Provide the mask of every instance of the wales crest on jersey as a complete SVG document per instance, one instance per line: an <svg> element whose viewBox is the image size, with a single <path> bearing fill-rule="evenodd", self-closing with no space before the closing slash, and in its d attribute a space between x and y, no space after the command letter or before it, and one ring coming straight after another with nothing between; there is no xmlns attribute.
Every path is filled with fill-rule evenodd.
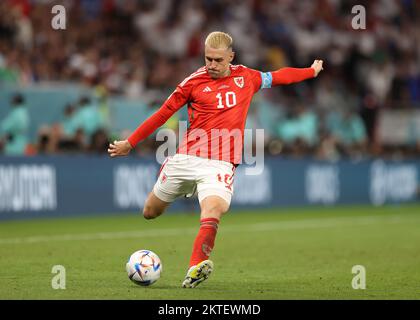
<svg viewBox="0 0 420 320"><path fill-rule="evenodd" d="M238 87L243 88L244 84L244 79L241 75L241 77L235 77L234 80L235 83Z"/></svg>

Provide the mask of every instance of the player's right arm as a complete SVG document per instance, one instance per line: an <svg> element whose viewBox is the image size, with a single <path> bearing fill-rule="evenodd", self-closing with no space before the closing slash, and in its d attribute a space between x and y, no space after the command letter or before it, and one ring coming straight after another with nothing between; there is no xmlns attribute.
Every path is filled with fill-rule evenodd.
<svg viewBox="0 0 420 320"><path fill-rule="evenodd" d="M271 73L272 77L272 86L279 85L285 85L295 83L311 78L316 77L322 69L323 60L315 60L310 68L294 68L288 67L280 69Z"/></svg>
<svg viewBox="0 0 420 320"><path fill-rule="evenodd" d="M115 141L109 144L108 152L111 157L127 155L139 142L145 139L161 126L177 111L184 105L186 104L189 98L190 85L185 85L183 81L177 88L168 98L158 111L157 111L145 121L129 136L127 140Z"/></svg>
<svg viewBox="0 0 420 320"><path fill-rule="evenodd" d="M281 85L286 85L303 81L312 78L317 77L320 71L323 70L323 60L314 60L313 64L308 68L299 68L285 67L275 71L267 72L260 72L254 71L254 76L253 78L255 86L255 91L264 88L270 88L274 86Z"/></svg>
<svg viewBox="0 0 420 320"><path fill-rule="evenodd" d="M323 70L323 60L314 60L313 64L311 66L315 71L314 77L318 77L316 76L320 73L319 72Z"/></svg>

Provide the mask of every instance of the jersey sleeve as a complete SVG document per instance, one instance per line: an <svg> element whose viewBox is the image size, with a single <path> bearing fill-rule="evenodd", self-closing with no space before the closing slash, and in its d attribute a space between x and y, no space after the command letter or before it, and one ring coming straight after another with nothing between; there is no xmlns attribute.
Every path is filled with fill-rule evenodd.
<svg viewBox="0 0 420 320"><path fill-rule="evenodd" d="M261 89L266 88L270 88L277 85L286 85L303 81L304 80L312 78L315 76L315 70L312 68L296 68L286 67L280 69L276 71L268 72L261 72Z"/></svg>
<svg viewBox="0 0 420 320"><path fill-rule="evenodd" d="M261 89L262 79L261 72L250 68L247 68L250 76L251 82L252 84L254 89L254 93L260 90Z"/></svg>
<svg viewBox="0 0 420 320"><path fill-rule="evenodd" d="M286 67L280 69L276 71L268 72L263 72L248 68L247 69L250 75L250 78L255 92L261 89L268 88L279 85L285 85L299 82L314 77L316 71L312 68L296 68Z"/></svg>
<svg viewBox="0 0 420 320"><path fill-rule="evenodd" d="M151 116L147 119L128 137L128 141L133 148L141 141L145 139L161 126L177 111L187 103L190 99L192 89L192 85L191 81L188 82L184 80L167 99L160 108Z"/></svg>

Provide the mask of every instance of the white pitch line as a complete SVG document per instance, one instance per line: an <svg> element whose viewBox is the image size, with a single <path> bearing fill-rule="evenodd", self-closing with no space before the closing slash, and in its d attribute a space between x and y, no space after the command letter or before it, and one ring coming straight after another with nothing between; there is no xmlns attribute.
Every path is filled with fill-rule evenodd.
<svg viewBox="0 0 420 320"><path fill-rule="evenodd" d="M280 230L313 229L339 227L339 226L348 227L373 224L378 223L392 224L404 222L420 222L420 216L414 216L407 219L400 216L394 216L388 215L386 216L379 216L349 217L329 218L309 219L289 221L276 221L260 223L249 225L222 226L220 231L224 233L247 232L255 232ZM159 237L176 236L188 234L197 234L197 227L189 228L155 229L136 231L106 232L95 233L75 234L51 235L34 236L14 238L0 238L0 245L13 244L25 244L62 241L77 241L104 240L123 239L149 237Z"/></svg>

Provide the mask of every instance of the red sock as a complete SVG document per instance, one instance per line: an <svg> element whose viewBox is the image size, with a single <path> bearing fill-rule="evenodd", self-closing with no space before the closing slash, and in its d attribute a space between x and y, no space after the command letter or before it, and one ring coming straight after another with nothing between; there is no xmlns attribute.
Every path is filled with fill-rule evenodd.
<svg viewBox="0 0 420 320"><path fill-rule="evenodd" d="M197 264L202 261L208 259L213 248L218 227L219 220L215 218L206 218L200 220L200 228L194 242L192 255L191 255L189 267Z"/></svg>

